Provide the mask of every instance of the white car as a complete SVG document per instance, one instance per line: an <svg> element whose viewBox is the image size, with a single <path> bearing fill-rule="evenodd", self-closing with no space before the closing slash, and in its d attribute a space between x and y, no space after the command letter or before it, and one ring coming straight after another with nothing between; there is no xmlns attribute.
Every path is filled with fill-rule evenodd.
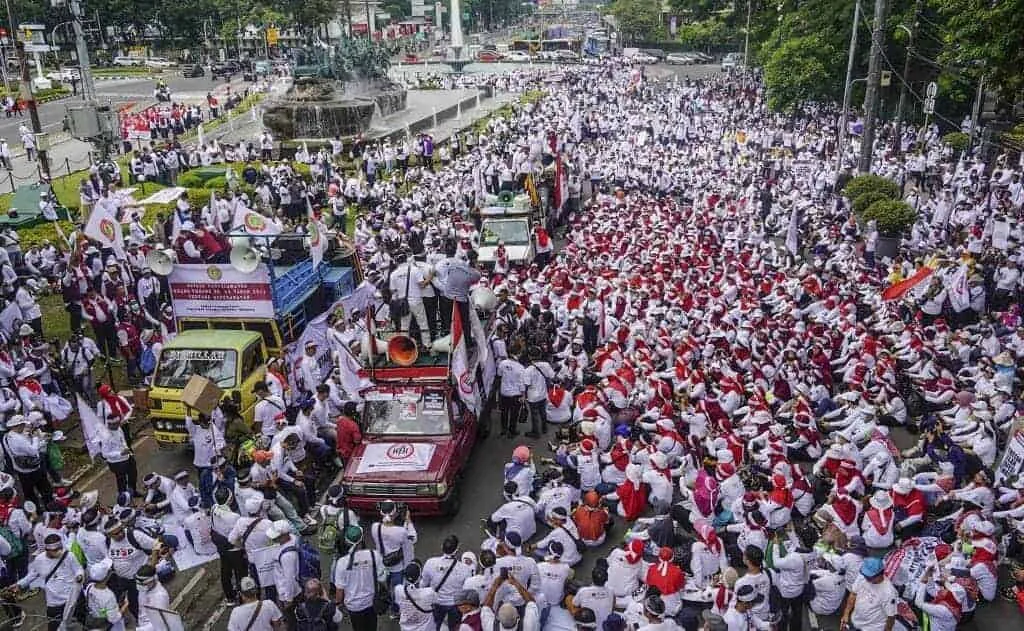
<svg viewBox="0 0 1024 631"><path fill-rule="evenodd" d="M145 65L150 68L167 68L176 67L176 63L165 58L159 57L150 57L145 60Z"/></svg>
<svg viewBox="0 0 1024 631"><path fill-rule="evenodd" d="M657 63L658 59L654 56L643 53L635 55L630 60L635 63L646 64L653 64Z"/></svg>
<svg viewBox="0 0 1024 631"><path fill-rule="evenodd" d="M146 59L141 57L125 56L118 56L113 59L113 65L117 66L134 67L142 66L146 63Z"/></svg>
<svg viewBox="0 0 1024 631"><path fill-rule="evenodd" d="M666 56L666 63L673 65L694 65L697 61L696 57L687 53L671 53Z"/></svg>
<svg viewBox="0 0 1024 631"><path fill-rule="evenodd" d="M63 83L70 83L73 81L80 81L81 75L78 68L63 68L58 71L54 71L47 74L46 77L52 81Z"/></svg>
<svg viewBox="0 0 1024 631"><path fill-rule="evenodd" d="M528 62L532 59L529 54L523 51L510 51L506 57L506 61L515 62Z"/></svg>
<svg viewBox="0 0 1024 631"><path fill-rule="evenodd" d="M728 53L723 60L721 66L722 71L731 71L742 66L742 54L733 52L735 53Z"/></svg>

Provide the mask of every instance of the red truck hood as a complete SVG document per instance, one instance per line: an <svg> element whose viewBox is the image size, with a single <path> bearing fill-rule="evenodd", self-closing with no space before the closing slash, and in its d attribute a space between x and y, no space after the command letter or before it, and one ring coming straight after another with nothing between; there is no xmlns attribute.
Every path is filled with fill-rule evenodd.
<svg viewBox="0 0 1024 631"><path fill-rule="evenodd" d="M454 451L455 441L449 436L435 437L407 437L373 438L366 440L357 447L346 465L343 478L343 483L365 483L372 482L403 483L431 483L443 481Z"/></svg>

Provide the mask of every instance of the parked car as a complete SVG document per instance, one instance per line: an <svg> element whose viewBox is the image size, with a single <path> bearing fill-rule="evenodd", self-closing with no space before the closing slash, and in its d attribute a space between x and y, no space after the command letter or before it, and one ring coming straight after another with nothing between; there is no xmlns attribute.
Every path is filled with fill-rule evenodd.
<svg viewBox="0 0 1024 631"><path fill-rule="evenodd" d="M697 63L697 58L690 53L671 53L666 56L666 63L673 65L692 65Z"/></svg>
<svg viewBox="0 0 1024 631"><path fill-rule="evenodd" d="M511 51L506 58L507 61L516 62L528 62L532 59L529 54L523 51Z"/></svg>
<svg viewBox="0 0 1024 631"><path fill-rule="evenodd" d="M659 62L665 60L667 56L664 50L660 49L641 49L641 52L656 58Z"/></svg>
<svg viewBox="0 0 1024 631"><path fill-rule="evenodd" d="M205 73L203 66L200 64L186 64L181 67L183 77L189 78L202 77Z"/></svg>
<svg viewBox="0 0 1024 631"><path fill-rule="evenodd" d="M81 76L80 69L73 67L65 67L47 74L46 77L52 81L63 83L70 83L73 81L81 81Z"/></svg>
<svg viewBox="0 0 1024 631"><path fill-rule="evenodd" d="M235 60L227 60L229 61L214 63L211 67L211 78L215 79L220 78L230 78L240 71L240 65Z"/></svg>
<svg viewBox="0 0 1024 631"><path fill-rule="evenodd" d="M569 50L558 50L554 52L555 56L555 59L565 61L572 61L574 62L579 61L579 56L576 52Z"/></svg>
<svg viewBox="0 0 1024 631"><path fill-rule="evenodd" d="M140 67L146 64L146 59L141 57L127 56L118 56L113 59L113 65L127 67Z"/></svg>
<svg viewBox="0 0 1024 631"><path fill-rule="evenodd" d="M160 57L150 57L145 59L145 66L156 69L162 69L171 68L177 66L177 63L166 58Z"/></svg>
<svg viewBox="0 0 1024 631"><path fill-rule="evenodd" d="M708 64L714 62L714 58L711 56L701 52L694 51L694 52L685 53L695 57L698 63L704 64Z"/></svg>
<svg viewBox="0 0 1024 631"><path fill-rule="evenodd" d="M494 51L480 51L477 57L479 61L484 62L497 62L502 60L502 55Z"/></svg>
<svg viewBox="0 0 1024 631"><path fill-rule="evenodd" d="M726 55L721 64L722 71L731 71L742 66L742 57L741 53L733 52Z"/></svg>
<svg viewBox="0 0 1024 631"><path fill-rule="evenodd" d="M649 55L645 53L639 53L632 56L629 60L633 63L646 64L644 65L657 63L658 59L656 57Z"/></svg>

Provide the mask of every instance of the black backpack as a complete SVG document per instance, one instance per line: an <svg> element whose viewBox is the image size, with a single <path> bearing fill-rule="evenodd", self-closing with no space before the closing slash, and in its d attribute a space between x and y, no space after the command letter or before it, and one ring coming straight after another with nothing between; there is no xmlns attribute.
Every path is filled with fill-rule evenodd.
<svg viewBox="0 0 1024 631"><path fill-rule="evenodd" d="M295 608L296 624L295 631L326 631L337 628L333 621L335 610L335 604L326 600L318 600L313 603L309 601L304 601Z"/></svg>

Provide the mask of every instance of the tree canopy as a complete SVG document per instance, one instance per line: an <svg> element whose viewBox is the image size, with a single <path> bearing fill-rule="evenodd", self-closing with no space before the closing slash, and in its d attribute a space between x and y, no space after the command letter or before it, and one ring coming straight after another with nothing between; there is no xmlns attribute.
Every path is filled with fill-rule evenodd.
<svg viewBox="0 0 1024 631"><path fill-rule="evenodd" d="M657 0L616 0L611 7L611 12L617 20L622 37L627 42L654 40L662 29L661 18L661 3Z"/></svg>

